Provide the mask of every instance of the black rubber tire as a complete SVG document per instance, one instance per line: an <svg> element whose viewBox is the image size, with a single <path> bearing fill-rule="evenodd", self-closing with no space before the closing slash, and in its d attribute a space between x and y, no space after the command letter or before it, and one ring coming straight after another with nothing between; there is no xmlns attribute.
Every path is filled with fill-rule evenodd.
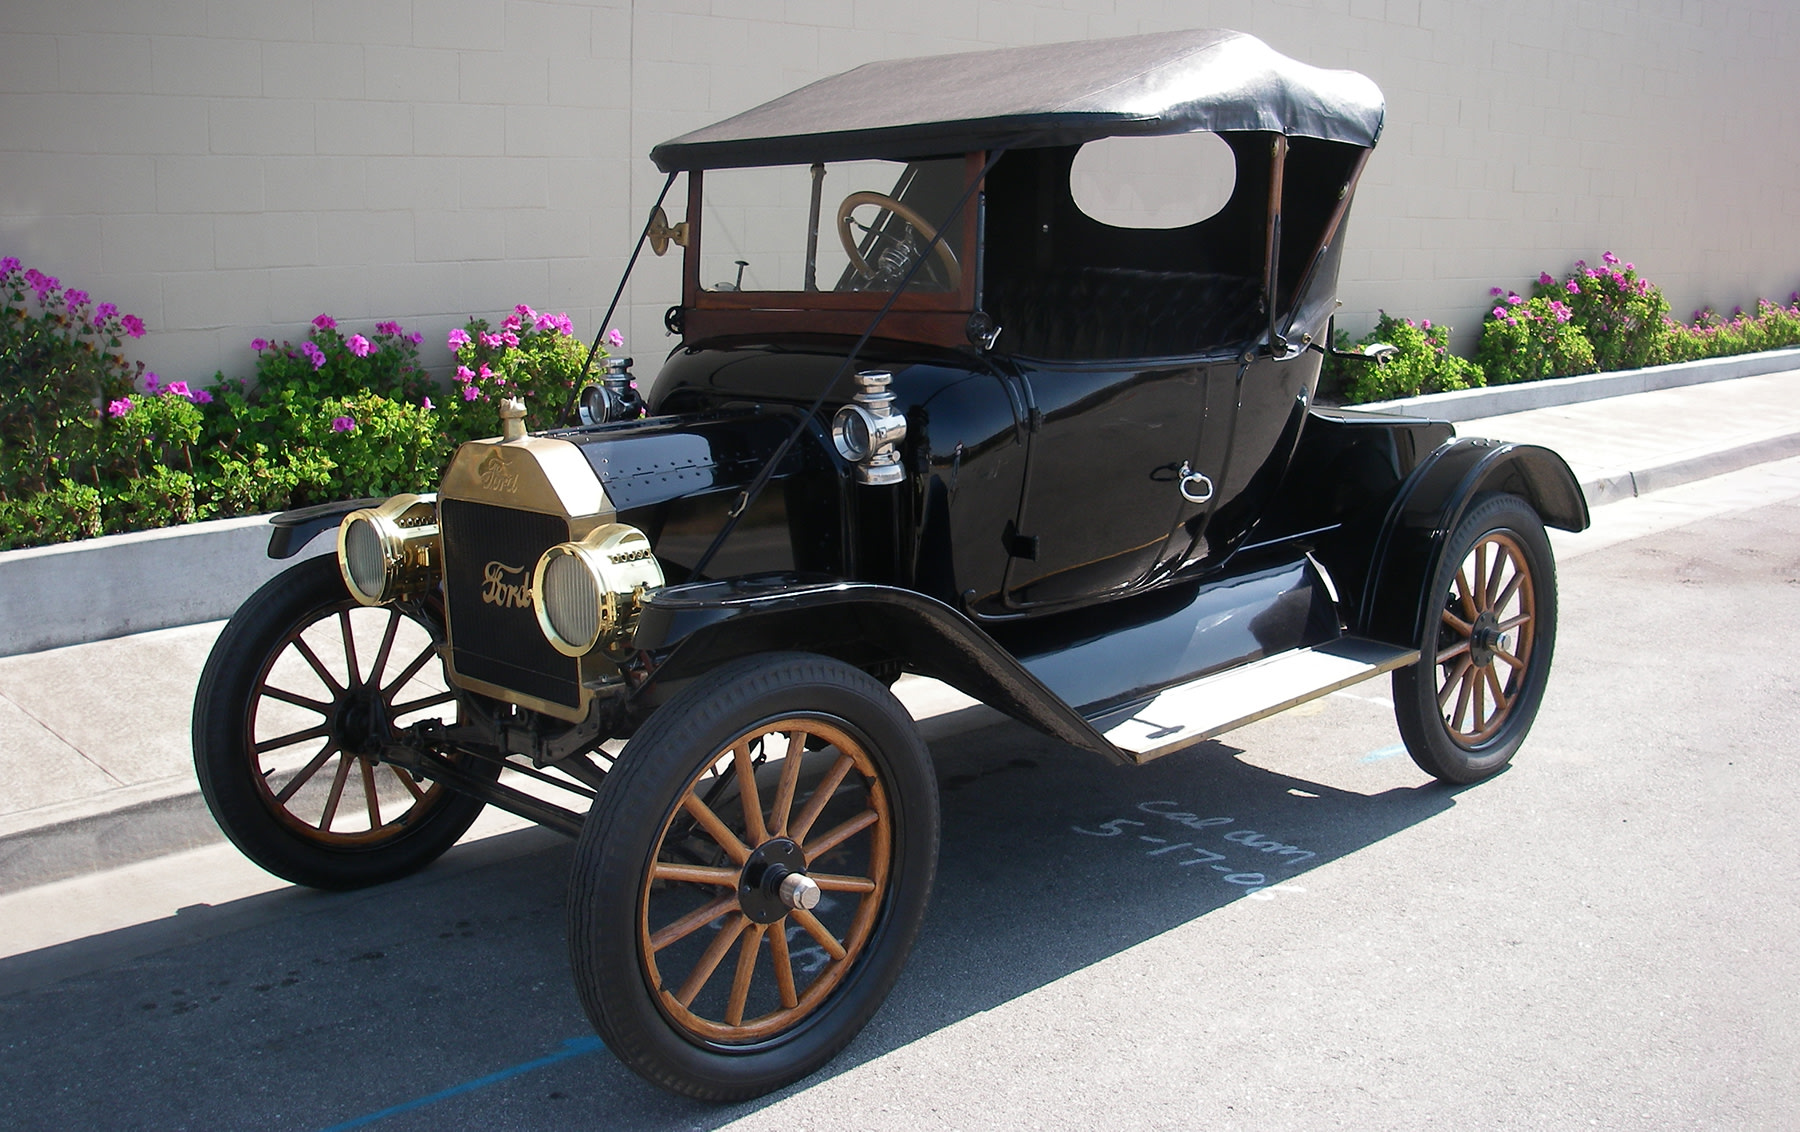
<svg viewBox="0 0 1800 1132"><path fill-rule="evenodd" d="M1419 663L1394 671L1392 685L1397 723L1407 751L1422 770L1445 782L1464 784L1486 779L1503 769L1521 746L1537 714L1551 667L1556 625L1556 584L1553 554L1541 520L1526 501L1510 494L1490 494L1478 498L1458 525L1434 571L1429 592L1443 598L1427 610ZM1532 639L1513 702L1494 732L1473 743L1458 738L1439 703L1441 667L1433 659L1459 637L1438 616L1440 609L1458 611L1457 572L1476 545L1491 536L1508 539L1519 549L1533 592Z"/></svg>
<svg viewBox="0 0 1800 1132"><path fill-rule="evenodd" d="M678 1094L715 1102L738 1101L765 1094L814 1072L839 1052L867 1023L894 984L919 933L935 871L939 828L938 797L928 751L907 711L875 678L836 660L809 654L784 652L732 661L696 680L646 720L606 778L578 840L568 897L568 935L573 976L583 1005L598 1034L623 1062L649 1081ZM788 1029L745 1048L705 1041L677 1025L658 1002L642 959L641 921L647 874L665 829L689 786L732 740L769 721L796 716L825 721L856 737L878 770L890 809L893 844L887 884L873 927L847 972L815 1009Z"/></svg>
<svg viewBox="0 0 1800 1132"><path fill-rule="evenodd" d="M321 889L352 889L385 882L413 873L439 857L461 837L485 806L480 800L438 785L397 822L392 833L355 846L326 844L301 834L278 816L275 802L259 784L250 731L252 709L259 697L263 674L295 633L353 603L332 555L305 559L267 582L238 609L219 637L203 670L195 699L192 732L196 772L203 795L222 831L245 855L266 870L293 883ZM437 636L437 626L424 627Z"/></svg>

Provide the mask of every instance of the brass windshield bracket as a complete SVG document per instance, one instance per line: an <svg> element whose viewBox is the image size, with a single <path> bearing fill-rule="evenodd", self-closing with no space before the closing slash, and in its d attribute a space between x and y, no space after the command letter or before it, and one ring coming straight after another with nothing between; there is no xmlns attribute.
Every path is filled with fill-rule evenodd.
<svg viewBox="0 0 1800 1132"><path fill-rule="evenodd" d="M684 220L670 227L665 210L659 205L654 209L647 232L647 236L654 254L661 256L666 254L671 243L684 248L688 247L689 233L688 223Z"/></svg>

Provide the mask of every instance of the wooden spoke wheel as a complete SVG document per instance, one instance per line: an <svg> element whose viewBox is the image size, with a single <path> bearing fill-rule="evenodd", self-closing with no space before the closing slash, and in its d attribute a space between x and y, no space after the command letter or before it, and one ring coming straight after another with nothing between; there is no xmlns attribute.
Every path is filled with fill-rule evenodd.
<svg viewBox="0 0 1800 1132"><path fill-rule="evenodd" d="M345 888L387 881L423 866L452 845L478 814L483 804L381 760L382 747L410 723L433 718L454 722L457 708L438 657L439 628L420 613L362 606L349 596L332 556L308 559L273 579L246 602L221 634L201 678L194 718L196 768L203 792L223 831L252 859L283 878L316 887Z"/></svg>
<svg viewBox="0 0 1800 1132"><path fill-rule="evenodd" d="M1540 519L1524 501L1506 494L1479 499L1457 528L1435 573L1419 663L1394 675L1396 711L1408 750L1423 769L1447 781L1470 782L1497 772L1512 757L1534 719L1547 675L1554 636L1555 590L1553 558Z"/></svg>
<svg viewBox="0 0 1800 1132"><path fill-rule="evenodd" d="M570 891L570 948L577 985L595 1028L622 1059L647 1078L674 1091L718 1101L759 1095L814 1071L848 1042L874 1012L900 970L922 917L935 861L937 810L929 759L910 718L879 681L822 656L783 654L733 663L697 680L644 723L609 774L580 837Z"/></svg>

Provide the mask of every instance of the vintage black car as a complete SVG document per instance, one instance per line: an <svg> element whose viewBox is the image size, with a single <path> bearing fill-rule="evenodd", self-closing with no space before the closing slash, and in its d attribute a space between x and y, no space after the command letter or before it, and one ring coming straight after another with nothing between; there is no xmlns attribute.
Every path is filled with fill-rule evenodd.
<svg viewBox="0 0 1800 1132"><path fill-rule="evenodd" d="M338 555L303 560L252 596L221 635L198 692L193 730L199 779L221 826L251 859L295 883L337 889L388 881L433 861L492 803L578 838L567 909L572 971L592 1023L617 1055L652 1082L699 1098L745 1099L821 1067L865 1025L898 976L925 911L938 852L938 786L916 724L888 688L904 672L940 679L1066 745L1137 764L1354 683L1391 672L1400 735L1421 768L1458 784L1494 774L1512 758L1534 719L1550 669L1557 598L1546 524L1577 532L1589 523L1585 499L1562 459L1546 449L1456 436L1446 423L1315 405L1352 194L1384 121L1381 93L1363 76L1302 66L1235 32L1196 31L868 64L657 147L651 157L686 192L682 224L658 202L638 246L684 249L684 286L666 324L679 339L640 400L618 362L568 408L568 426L528 435L515 405L500 437L463 445L436 492L279 515L270 553L281 557L335 527ZM1096 219L1079 199L1083 161L1115 141L1175 138L1210 147L1226 166L1207 216L1138 228Z"/></svg>

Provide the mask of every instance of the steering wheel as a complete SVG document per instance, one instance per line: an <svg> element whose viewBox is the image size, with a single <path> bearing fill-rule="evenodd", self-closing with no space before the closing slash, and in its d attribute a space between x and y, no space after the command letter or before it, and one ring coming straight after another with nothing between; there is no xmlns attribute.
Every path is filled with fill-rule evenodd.
<svg viewBox="0 0 1800 1132"><path fill-rule="evenodd" d="M858 249L852 215L855 209L864 205L872 205L893 214L913 229L928 243L936 239L938 231L909 206L887 195L872 191L859 191L847 195L837 209L837 225L840 239L852 265L859 274L866 278L874 278L877 274ZM947 289L953 291L960 288L961 268L948 242L938 241L933 249L947 276Z"/></svg>

